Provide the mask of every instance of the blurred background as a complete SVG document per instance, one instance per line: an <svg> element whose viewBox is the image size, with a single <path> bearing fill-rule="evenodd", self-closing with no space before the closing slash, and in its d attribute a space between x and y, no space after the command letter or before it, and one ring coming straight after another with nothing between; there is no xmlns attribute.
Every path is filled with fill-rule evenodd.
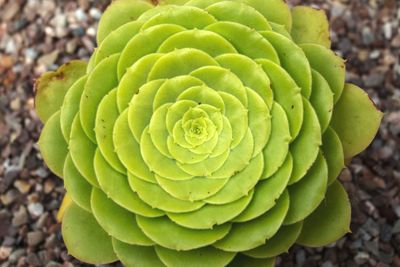
<svg viewBox="0 0 400 267"><path fill-rule="evenodd" d="M94 40L98 21L109 0L0 0L0 267L19 266L34 266L57 267L86 266L68 256L60 235L60 226L55 219L64 191L61 181L48 171L43 163L36 144L42 126L34 111L33 90L33 80L46 71L55 69L61 64L76 58L88 58L96 45ZM351 233L331 246L318 249L309 249L296 246L278 260L278 266L320 266L324 267L343 266L391 266L400 267L400 27L400 0L286 0L291 4L311 5L326 10L331 22L331 33L334 50L347 60L347 79L365 89L381 110L386 113L377 137L371 146L363 153L354 159L348 169L344 170L340 178L350 196L353 208Z"/></svg>

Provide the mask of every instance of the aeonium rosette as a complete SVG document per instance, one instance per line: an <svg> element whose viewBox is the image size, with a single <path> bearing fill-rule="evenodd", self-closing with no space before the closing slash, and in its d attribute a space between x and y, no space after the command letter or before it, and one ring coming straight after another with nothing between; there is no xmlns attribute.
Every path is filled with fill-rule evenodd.
<svg viewBox="0 0 400 267"><path fill-rule="evenodd" d="M138 0L116 0L110 5L100 20L97 38L98 46L88 64L82 61L72 61L56 71L45 74L37 81L36 110L45 125L39 141L41 153L49 168L64 180L67 193L61 212L63 237L70 254L85 262L99 264L121 261L125 266L271 266L278 255L287 251L295 243L311 246L323 246L336 240L348 232L351 217L348 198L341 184L336 180L346 161L366 148L376 134L382 116L364 91L354 85L345 84L345 61L330 50L329 27L324 12L306 7L289 8L283 0L251 0L221 1L215 0L165 1L157 6Z"/></svg>

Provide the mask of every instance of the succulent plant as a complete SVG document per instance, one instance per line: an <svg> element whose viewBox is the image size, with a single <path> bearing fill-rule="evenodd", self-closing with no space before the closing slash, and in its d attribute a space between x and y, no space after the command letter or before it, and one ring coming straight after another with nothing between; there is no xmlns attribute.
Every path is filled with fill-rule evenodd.
<svg viewBox="0 0 400 267"><path fill-rule="evenodd" d="M345 61L330 50L329 27L325 12L302 6L291 8L282 0L242 0L230 1L208 0L166 0L157 6L138 0L115 0L107 9L100 20L97 38L98 46L88 64L83 61L73 61L62 66L57 71L44 74L36 83L36 111L45 125L39 141L41 153L49 168L64 181L67 193L60 212L63 238L70 254L84 262L100 265L120 260L125 266L272 266L276 256L287 251L295 243L313 247L322 246L335 241L349 231L351 209L347 195L337 178L347 161L367 147L377 132L382 116L364 91L355 85L345 84Z"/></svg>

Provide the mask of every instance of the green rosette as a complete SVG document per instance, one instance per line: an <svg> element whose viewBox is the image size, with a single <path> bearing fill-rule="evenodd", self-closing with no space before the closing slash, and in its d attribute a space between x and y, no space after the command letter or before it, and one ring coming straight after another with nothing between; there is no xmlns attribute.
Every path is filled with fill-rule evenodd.
<svg viewBox="0 0 400 267"><path fill-rule="evenodd" d="M104 264L120 261L126 266L273 266L276 256L286 252L295 243L313 247L328 245L349 232L351 213L348 197L337 177L347 161L366 148L377 133L382 116L363 90L354 85L345 84L345 61L330 50L329 27L325 13L306 7L289 8L283 0L238 0L234 1L202 0L163 1L157 6L140 0L115 0L106 10L99 24L98 46L89 63L73 61L39 78L36 85L36 109L44 125L39 144L43 159L54 173L63 178L70 202L62 213L62 234L69 253L81 261L93 264Z"/></svg>

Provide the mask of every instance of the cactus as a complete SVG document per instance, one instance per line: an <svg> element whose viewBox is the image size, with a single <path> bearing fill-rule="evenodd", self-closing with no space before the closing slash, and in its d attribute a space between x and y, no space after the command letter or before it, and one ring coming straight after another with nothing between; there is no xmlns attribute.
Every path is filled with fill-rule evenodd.
<svg viewBox="0 0 400 267"><path fill-rule="evenodd" d="M67 195L59 214L62 224L62 234L69 253L81 261L93 264L103 264L119 261L128 266L273 266L276 256L286 252L295 243L312 247L323 246L333 242L349 231L351 212L348 196L337 178L345 163L368 146L377 132L382 116L364 91L353 84L345 84L345 61L330 50L329 27L325 12L302 6L291 8L282 0L242 0L230 1L208 0L164 0L157 6L138 0L116 0L108 7L99 24L97 39L98 45L89 62L73 61L62 66L55 72L45 73L36 83L36 110L44 125L39 142L40 150L47 167L64 180Z"/></svg>

